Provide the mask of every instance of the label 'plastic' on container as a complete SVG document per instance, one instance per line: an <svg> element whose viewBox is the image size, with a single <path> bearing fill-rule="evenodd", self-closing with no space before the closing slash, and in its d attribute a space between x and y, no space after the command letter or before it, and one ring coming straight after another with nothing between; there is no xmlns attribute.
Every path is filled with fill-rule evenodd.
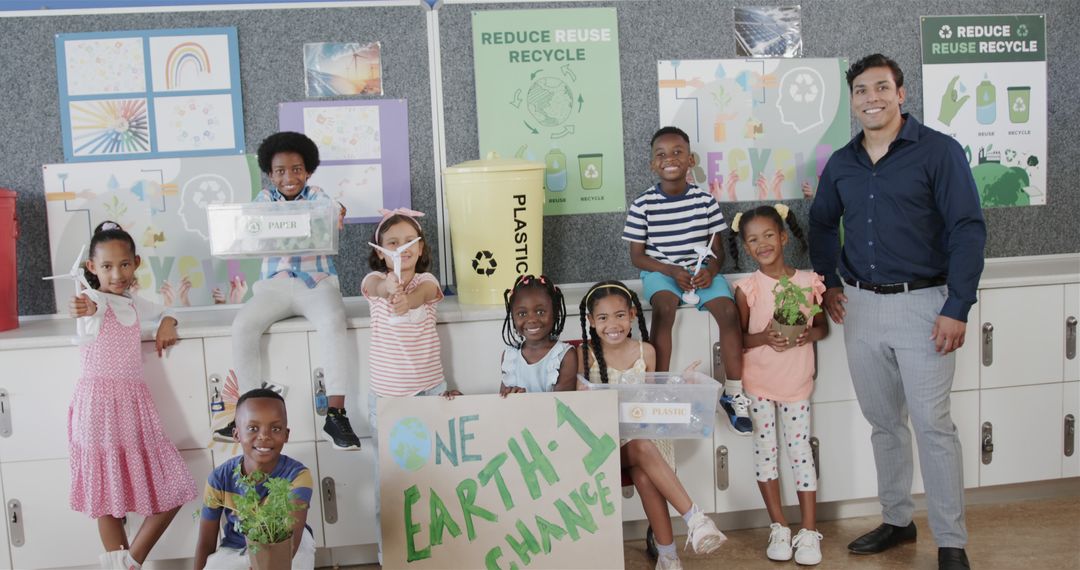
<svg viewBox="0 0 1080 570"><path fill-rule="evenodd" d="M692 405L688 403L675 403L661 404L639 403L620 403L619 421L629 423L660 424L689 424L691 420Z"/></svg>

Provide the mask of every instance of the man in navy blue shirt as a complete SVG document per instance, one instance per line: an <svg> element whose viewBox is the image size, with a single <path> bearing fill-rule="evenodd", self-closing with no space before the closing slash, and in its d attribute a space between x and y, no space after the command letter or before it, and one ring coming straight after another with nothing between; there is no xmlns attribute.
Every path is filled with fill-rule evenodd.
<svg viewBox="0 0 1080 570"><path fill-rule="evenodd" d="M837 324L843 324L850 371L862 412L870 424L884 524L849 544L849 551L860 554L876 553L916 538L911 493L913 462L908 413L915 430L926 491L930 525L939 548L939 569L967 568L961 446L950 413L950 393L955 365L954 351L964 344L967 315L976 298L976 290L983 263L986 230L976 188L964 151L954 139L924 126L900 109L906 97L901 69L893 60L876 53L853 64L847 74L854 113L863 129L850 143L833 154L825 168L810 214L810 252L813 268L825 278L824 308ZM845 236L841 248L838 231L842 219Z"/></svg>

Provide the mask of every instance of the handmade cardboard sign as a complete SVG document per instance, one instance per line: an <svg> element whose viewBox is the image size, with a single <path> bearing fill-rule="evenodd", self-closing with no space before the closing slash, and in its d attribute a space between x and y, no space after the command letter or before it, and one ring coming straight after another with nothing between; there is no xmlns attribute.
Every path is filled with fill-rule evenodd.
<svg viewBox="0 0 1080 570"><path fill-rule="evenodd" d="M387 568L447 569L452 568L623 568L617 401L615 391L532 394L463 396L450 401L439 397L381 398L377 404L383 562Z"/></svg>

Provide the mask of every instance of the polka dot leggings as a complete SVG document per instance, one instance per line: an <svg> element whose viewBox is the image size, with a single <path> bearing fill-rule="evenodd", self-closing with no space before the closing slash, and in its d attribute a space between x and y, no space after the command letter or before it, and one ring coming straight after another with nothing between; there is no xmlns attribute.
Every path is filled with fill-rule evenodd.
<svg viewBox="0 0 1080 570"><path fill-rule="evenodd" d="M817 491L817 481L809 438L811 417L809 400L804 400L788 403L775 401L750 394L746 394L751 398L750 414L753 424L753 443L757 481L762 482L779 479L778 464L779 459L778 448L780 442L777 425L782 426L788 457L792 466L797 491Z"/></svg>

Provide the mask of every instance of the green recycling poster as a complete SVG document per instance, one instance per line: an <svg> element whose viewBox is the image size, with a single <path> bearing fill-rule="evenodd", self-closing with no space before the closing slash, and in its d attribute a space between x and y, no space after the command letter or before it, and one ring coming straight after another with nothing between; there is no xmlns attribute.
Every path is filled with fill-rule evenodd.
<svg viewBox="0 0 1080 570"><path fill-rule="evenodd" d="M957 139L964 148L984 207L1045 205L1047 188L1047 105L1046 32L1044 15L980 15L976 16L927 16L922 18L924 123Z"/></svg>
<svg viewBox="0 0 1080 570"><path fill-rule="evenodd" d="M621 91L616 10L611 8L475 11L472 19L480 155L493 151L504 157L515 157L544 163L545 215L556 215L624 211L625 201Z"/></svg>

